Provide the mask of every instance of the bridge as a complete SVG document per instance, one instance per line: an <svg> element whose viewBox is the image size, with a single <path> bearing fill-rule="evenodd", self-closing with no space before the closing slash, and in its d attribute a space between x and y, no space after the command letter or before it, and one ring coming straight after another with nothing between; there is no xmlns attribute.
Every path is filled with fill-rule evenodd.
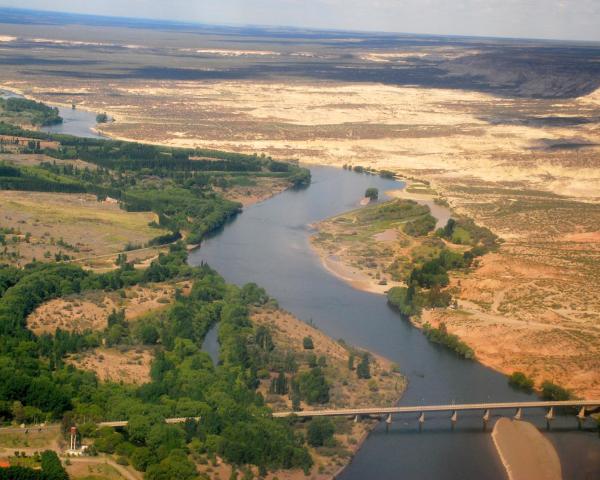
<svg viewBox="0 0 600 480"><path fill-rule="evenodd" d="M585 412L600 408L600 400L569 400L567 401L544 401L522 402L490 403L459 404L409 406L381 407L367 407L353 408L276 412L271 415L275 418L283 418L292 417L301 418L324 417L337 417L341 416L352 417L357 421L362 417L377 416L386 416L386 424L392 424L392 414L418 414L418 421L421 426L425 421L425 413L438 412L451 412L450 420L454 426L458 419L458 412L479 411L484 411L482 418L485 426L490 419L492 410L515 410L514 419L521 419L523 409L543 408L548 410L545 416L549 426L550 421L554 419L554 408L575 408L579 411L576 416L581 425L587 416ZM128 421L109 421L97 423L99 427L127 427ZM167 418L165 422L171 424L183 423L190 418L199 422L200 417L178 417L174 418Z"/></svg>
<svg viewBox="0 0 600 480"><path fill-rule="evenodd" d="M373 408L362 408L319 410L294 412L277 412L272 415L276 418L283 418L295 416L301 418L345 416L353 416L356 423L363 416L386 416L386 430L392 422L392 414L418 414L419 430L425 424L425 412L451 412L450 421L453 429L458 420L458 412L473 411L483 411L482 419L484 431L490 419L492 410L515 410L514 418L520 421L523 409L536 408L544 408L548 410L545 416L548 430L550 426L550 422L555 418L554 408L578 408L577 416L579 428L581 428L586 418L586 410L591 410L600 407L600 400L571 400L569 401L546 401L491 403L461 404L410 406L404 406Z"/></svg>
<svg viewBox="0 0 600 480"><path fill-rule="evenodd" d="M427 412L444 412L505 410L513 409L517 411L528 408L544 408L551 409L565 407L570 407L582 409L584 414L586 409L590 410L596 408L600 407L600 400L571 400L567 401L545 401L523 402L491 403L461 404L434 405L412 406L350 408L346 409L315 410L291 412L279 412L273 413L273 417L277 418L281 418L293 416L302 417L364 416L376 416L407 413L414 413L423 414Z"/></svg>

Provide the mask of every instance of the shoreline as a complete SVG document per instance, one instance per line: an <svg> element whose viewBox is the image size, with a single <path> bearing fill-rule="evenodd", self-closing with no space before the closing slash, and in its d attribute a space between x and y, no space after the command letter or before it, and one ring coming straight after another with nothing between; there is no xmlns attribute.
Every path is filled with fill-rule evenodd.
<svg viewBox="0 0 600 480"><path fill-rule="evenodd" d="M368 352L372 359L371 367L374 379L378 377L382 404L397 405L404 395L408 383L405 375L400 372L396 372L394 362L387 358L362 347L342 344L318 328L298 318L288 311L278 308L274 312L257 310L250 316L255 325L264 325L269 326L273 329L275 342L292 349L298 349L302 353L301 342L303 337L308 336L314 339L315 352L329 355L328 364L332 366L339 364L345 369L346 357L349 351L348 347L354 350ZM346 468L352 463L354 457L362 447L369 436L383 419L362 419L358 426L352 422L353 429L359 428L360 432L341 433L344 439L338 439L349 453L348 457L343 457L344 464L340 466L332 472L320 473L316 470L309 477L318 480L333 480ZM339 403L333 397L330 402L330 407L341 408L364 405L366 398L357 392L365 391L365 380L354 380L354 388L351 380L350 385L345 387L348 391L344 397L345 403ZM273 474L282 480L299 480L306 477L303 472L296 472L278 471ZM343 377L333 375L330 379L334 384L343 382ZM316 466L322 461L321 455L315 452ZM391 376L382 376L383 371L395 371ZM350 436L356 439L355 444L348 440ZM313 408L307 405L302 405L308 409ZM275 411L279 410L269 405ZM353 436L359 434L358 438Z"/></svg>
<svg viewBox="0 0 600 480"><path fill-rule="evenodd" d="M562 470L559 457L555 449L551 443L535 426L528 422L520 420L513 420L506 417L502 417L496 421L491 435L494 446L507 475L510 480L562 480Z"/></svg>
<svg viewBox="0 0 600 480"><path fill-rule="evenodd" d="M312 250L319 258L322 267L334 276L352 287L360 291L381 295L386 295L387 291L393 287L397 287L406 286L405 283L388 280L386 285L380 285L377 280L333 257L338 255L326 252L321 248L317 246L313 240L318 232L318 223L310 226L316 231L309 237L309 242ZM438 205L434 203L435 195L428 193L419 193L407 192L407 189L416 184L417 182L407 179L395 179L405 183L404 187L385 191L385 195L392 198L400 198L417 202L418 204L430 207L431 214L437 221L436 228L444 226L452 213L449 207ZM368 205L372 202L363 203L364 199L361 199L358 209ZM321 221L331 220L328 218Z"/></svg>

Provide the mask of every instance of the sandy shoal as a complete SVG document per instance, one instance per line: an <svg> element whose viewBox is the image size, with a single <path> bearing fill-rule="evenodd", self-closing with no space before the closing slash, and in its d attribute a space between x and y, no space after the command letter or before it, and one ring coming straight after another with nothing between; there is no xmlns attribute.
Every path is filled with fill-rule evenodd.
<svg viewBox="0 0 600 480"><path fill-rule="evenodd" d="M512 420L508 418L500 418L495 424L492 435L493 441L510 480L562 480L562 475L560 461L557 453L549 440L543 436L535 426L528 422Z"/></svg>

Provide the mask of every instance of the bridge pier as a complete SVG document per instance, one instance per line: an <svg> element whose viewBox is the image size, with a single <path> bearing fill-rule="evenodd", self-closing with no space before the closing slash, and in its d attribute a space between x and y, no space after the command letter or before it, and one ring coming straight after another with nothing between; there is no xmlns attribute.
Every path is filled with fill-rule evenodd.
<svg viewBox="0 0 600 480"><path fill-rule="evenodd" d="M547 430L550 430L551 422L553 419L554 421L554 412L553 407L550 407L547 414L545 415L547 427Z"/></svg>
<svg viewBox="0 0 600 480"><path fill-rule="evenodd" d="M585 424L586 416L586 411L585 407L581 407L581 408L578 414L577 415L578 425L578 429L582 429L584 422Z"/></svg>
<svg viewBox="0 0 600 480"><path fill-rule="evenodd" d="M392 423L392 414L388 414L388 415L385 421L386 425L386 433L389 432L389 428Z"/></svg>
<svg viewBox="0 0 600 480"><path fill-rule="evenodd" d="M425 422L425 415L423 411L418 418L419 426L419 431L421 431Z"/></svg>
<svg viewBox="0 0 600 480"><path fill-rule="evenodd" d="M452 415L450 419L451 421L451 428L453 431L456 423L457 423L458 417L457 411L455 410Z"/></svg>
<svg viewBox="0 0 600 480"><path fill-rule="evenodd" d="M489 420L491 416L490 411L488 408L487 411L486 409L482 418L483 420L483 431L486 431Z"/></svg>
<svg viewBox="0 0 600 480"><path fill-rule="evenodd" d="M514 419L517 420L521 420L522 414L522 408L517 408L516 412L514 416Z"/></svg>
<svg viewBox="0 0 600 480"><path fill-rule="evenodd" d="M359 415L355 415L354 419L354 423L358 423L360 421L360 417Z"/></svg>

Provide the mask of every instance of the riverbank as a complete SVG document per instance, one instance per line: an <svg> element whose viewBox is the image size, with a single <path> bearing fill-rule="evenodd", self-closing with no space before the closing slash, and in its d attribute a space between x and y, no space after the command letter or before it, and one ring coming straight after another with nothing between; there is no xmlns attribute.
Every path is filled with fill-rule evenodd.
<svg viewBox="0 0 600 480"><path fill-rule="evenodd" d="M322 369L330 386L330 399L325 405L329 408L344 408L373 405L395 405L400 401L407 384L406 379L398 373L399 367L389 360L379 355L353 347L340 340L336 341L314 326L302 321L291 314L280 309L258 308L252 312L251 319L256 326L266 327L271 333L276 347L282 351L292 351L301 357L312 354L317 358L324 358ZM335 445L311 448L311 454L316 462L309 477L320 480L334 479L346 467L365 441L371 431L379 422L374 419L364 419L357 423L349 419L335 419ZM271 394L268 389L274 376L270 377L262 380L258 390L262 393L268 405L275 411L290 411L293 405L289 398ZM369 379L358 378L356 369L364 353L369 356ZM267 478L294 479L306 478L304 472L298 471L288 472L279 470ZM322 407L301 402L300 406L304 411ZM311 338L313 348L307 350L302 347L305 338Z"/></svg>
<svg viewBox="0 0 600 480"><path fill-rule="evenodd" d="M509 480L562 480L560 460L557 453L549 440L543 436L535 426L525 421L517 421L506 418L499 418L495 425L492 434L492 438L496 449L506 470Z"/></svg>

